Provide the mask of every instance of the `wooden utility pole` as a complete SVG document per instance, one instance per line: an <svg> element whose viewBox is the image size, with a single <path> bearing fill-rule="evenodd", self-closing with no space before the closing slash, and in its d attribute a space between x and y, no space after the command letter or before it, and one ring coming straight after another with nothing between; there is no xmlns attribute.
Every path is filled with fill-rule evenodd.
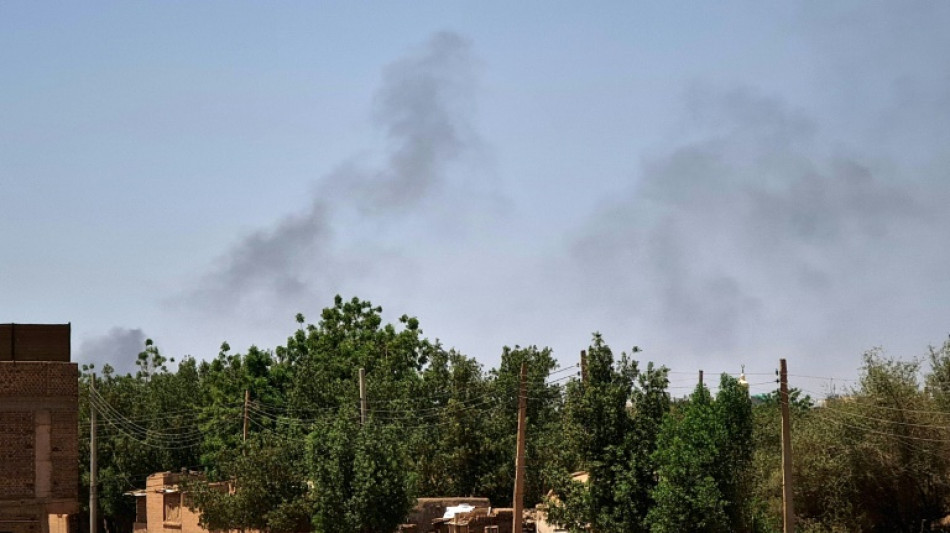
<svg viewBox="0 0 950 533"><path fill-rule="evenodd" d="M703 385L704 381L704 374L703 370L699 370L698 377L698 383L701 387Z"/></svg>
<svg viewBox="0 0 950 533"><path fill-rule="evenodd" d="M527 396L527 363L522 363L520 375L519 400L518 425L516 456L516 465L513 505L513 522L512 533L523 533L523 508L525 473L526 422Z"/></svg>
<svg viewBox="0 0 950 533"><path fill-rule="evenodd" d="M582 350L580 353L582 383L586 385L588 379L587 370L587 366L586 351Z"/></svg>
<svg viewBox="0 0 950 533"><path fill-rule="evenodd" d="M365 425L367 416L367 402L365 380L365 372L364 368L359 368L359 385L360 407L360 419L361 425Z"/></svg>
<svg viewBox="0 0 950 533"><path fill-rule="evenodd" d="M794 498L794 489L792 467L792 459L790 423L789 398L786 361L783 357L780 361L780 399L782 423L782 463L783 515L783 533L794 533L795 529Z"/></svg>
<svg viewBox="0 0 950 533"><path fill-rule="evenodd" d="M94 533L98 532L97 523L98 497L97 490L97 412L94 401L94 396L96 393L96 376L94 372L91 377L89 394L90 424L90 465L89 498L89 515L90 525L89 532Z"/></svg>
<svg viewBox="0 0 950 533"><path fill-rule="evenodd" d="M249 407L249 389L245 389L244 407L243 428L243 441L246 442L248 435L249 415L248 411Z"/></svg>

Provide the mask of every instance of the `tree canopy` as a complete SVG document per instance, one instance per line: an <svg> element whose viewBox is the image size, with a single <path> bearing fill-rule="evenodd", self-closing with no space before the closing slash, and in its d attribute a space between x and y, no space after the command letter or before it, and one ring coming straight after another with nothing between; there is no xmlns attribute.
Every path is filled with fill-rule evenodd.
<svg viewBox="0 0 950 533"><path fill-rule="evenodd" d="M89 410L98 411L100 506L111 531L129 530L134 519L134 501L125 493L142 486L150 473L185 469L196 473L187 484L188 504L202 510L202 523L211 530L255 528L269 533L394 531L418 496L488 496L495 506L511 506L520 364L528 364L527 462L526 507L545 506L550 519L576 532L781 531L779 407L777 393L754 396L733 376L723 373L714 392L700 384L687 398L673 398L667 368L636 359L644 353L637 346L617 357L602 336L595 333L586 352L585 380L574 364L561 366L550 349L528 344L502 348L498 368L486 369L473 358L425 337L418 320L404 314L394 323L384 323L381 308L363 300L336 298L313 325L298 314L295 328L281 346L236 352L226 343L210 358L168 357L149 339L135 359L136 373L119 376L111 367L84 367L80 377L81 488L88 490ZM796 508L801 531L915 532L940 523L950 509L950 341L914 360L895 359L876 349L865 354L859 382L824 395L793 389L791 396ZM361 424L358 372L366 372L368 414ZM91 373L98 370L97 389L91 390ZM575 481L577 471L587 472L586 482Z"/></svg>

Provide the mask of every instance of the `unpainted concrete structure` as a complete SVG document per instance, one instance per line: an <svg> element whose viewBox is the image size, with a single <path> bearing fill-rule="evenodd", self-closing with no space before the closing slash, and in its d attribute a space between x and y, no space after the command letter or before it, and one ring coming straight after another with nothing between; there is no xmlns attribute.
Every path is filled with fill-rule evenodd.
<svg viewBox="0 0 950 533"><path fill-rule="evenodd" d="M179 484L182 480L182 476L189 475L167 472L151 474L146 481L146 489L132 493L136 498L136 519L133 529L133 533L163 533L167 532L184 533L208 533L199 524L200 514L188 508L188 494L181 492Z"/></svg>
<svg viewBox="0 0 950 533"><path fill-rule="evenodd" d="M189 493L182 490L182 483L187 480L204 480L203 476L195 472L181 472L183 473L163 472L152 474L147 478L145 489L127 493L136 498L136 517L132 533L210 533L200 525L201 512L190 508ZM213 483L211 486L223 491L231 490L231 485L226 483ZM227 532L218 531L214 533L261 533L255 529L244 529Z"/></svg>

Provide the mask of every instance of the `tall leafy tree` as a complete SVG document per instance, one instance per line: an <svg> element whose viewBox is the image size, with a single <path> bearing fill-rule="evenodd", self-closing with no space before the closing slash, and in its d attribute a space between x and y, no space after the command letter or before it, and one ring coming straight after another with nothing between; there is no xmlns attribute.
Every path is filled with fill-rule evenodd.
<svg viewBox="0 0 950 533"><path fill-rule="evenodd" d="M803 523L819 527L835 527L858 531L912 532L945 516L950 505L950 463L947 459L950 448L950 432L947 428L947 412L941 410L941 395L937 386L944 373L939 356L932 374L925 379L929 387L922 389L919 379L921 362L892 359L877 349L865 354L860 383L845 398L827 400L822 408L811 410L793 434L793 446L796 451L797 504Z"/></svg>
<svg viewBox="0 0 950 533"><path fill-rule="evenodd" d="M237 450L232 450L229 457L223 460L221 466L221 481L213 483L195 479L185 484L189 505L200 512L200 524L207 529L217 531L253 529L273 533L292 533L308 529L314 506L308 486L303 451L299 445L300 439L288 440L287 436L265 431L254 436Z"/></svg>
<svg viewBox="0 0 950 533"><path fill-rule="evenodd" d="M576 531L590 529L606 532L646 532L645 518L653 503L651 492L655 484L653 454L661 422L669 407L667 370L649 364L642 374L637 363L624 353L617 362L600 334L596 334L587 353L587 382L573 382L568 385L565 413L565 434L569 436L580 460L579 466L588 471L588 482L584 485L571 481L565 475L555 485L559 497L549 505L551 519Z"/></svg>
<svg viewBox="0 0 950 533"><path fill-rule="evenodd" d="M717 475L721 473L720 466L720 447L726 438L725 428L717 417L709 391L704 385L698 385L686 403L665 420L659 435L658 446L654 456L657 463L658 483L652 494L657 504L648 512L648 522L653 533L674 533L684 531L693 531L714 533L730 531L723 495Z"/></svg>
<svg viewBox="0 0 950 533"><path fill-rule="evenodd" d="M411 402L407 402L403 413L388 412L388 418L397 424L407 437L409 444L409 466L416 474L420 494L452 496L473 496L479 494L483 474L488 467L491 457L487 433L491 416L484 416L497 405L489 395L488 385L479 363L457 352L437 349L430 354L428 363L422 374L421 394ZM378 417L385 418L381 412Z"/></svg>
<svg viewBox="0 0 950 533"><path fill-rule="evenodd" d="M750 531L752 526L751 510L746 502L750 489L752 450L752 409L747 389L730 376L723 374L720 379L719 392L714 401L705 385L699 385L679 412L672 412L663 423L654 455L659 480L653 494L656 504L648 513L647 521L653 533L669 533L687 530L713 533L732 531L737 532Z"/></svg>
<svg viewBox="0 0 950 533"><path fill-rule="evenodd" d="M334 419L325 422L308 437L308 457L315 507L312 523L316 531L323 533L369 533L395 530L412 506L412 481L405 467L406 463L399 433L395 428L371 420L361 428L354 410L346 410Z"/></svg>
<svg viewBox="0 0 950 533"><path fill-rule="evenodd" d="M724 429L723 440L718 446L718 463L719 471L716 476L720 490L725 501L725 512L733 531L750 531L752 524L752 516L753 510L748 501L751 490L753 446L753 427L752 404L747 387L731 376L723 374L720 379L719 389L714 404L715 416Z"/></svg>
<svg viewBox="0 0 950 533"><path fill-rule="evenodd" d="M933 400L938 408L945 412L950 412L950 340L946 340L940 347L930 347L928 357L931 369L930 373L926 376L926 391Z"/></svg>
<svg viewBox="0 0 950 533"><path fill-rule="evenodd" d="M526 471L525 497L527 507L540 502L549 483L546 478L554 465L561 463L561 449L565 447L557 440L562 399L561 385L547 382L557 364L550 349L533 346L503 347L499 368L490 371L489 385L494 415L488 418L483 441L488 454L478 487L480 495L489 497L495 505L510 506L513 494L520 380L522 362L527 366L526 435L526 462L531 465Z"/></svg>
<svg viewBox="0 0 950 533"><path fill-rule="evenodd" d="M189 357L176 364L174 359L166 358L149 338L134 361L138 369L135 374L117 375L109 365L105 365L97 376L96 397L90 396L90 384L93 367L85 365L80 376L80 466L82 501L87 501L89 473L89 424L91 408L98 412L98 424L99 498L104 529L117 530L130 528L135 515L134 500L125 493L144 485L146 476L159 471L173 470L198 464L198 451L202 436L195 422L198 406L200 385L196 362Z"/></svg>

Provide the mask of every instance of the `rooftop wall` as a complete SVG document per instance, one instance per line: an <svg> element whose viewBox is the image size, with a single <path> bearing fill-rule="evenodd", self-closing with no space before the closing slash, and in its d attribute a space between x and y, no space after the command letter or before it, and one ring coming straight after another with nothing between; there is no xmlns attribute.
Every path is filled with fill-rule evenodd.
<svg viewBox="0 0 950 533"><path fill-rule="evenodd" d="M0 324L0 361L46 361L69 362L71 351L71 324L9 324Z"/></svg>

